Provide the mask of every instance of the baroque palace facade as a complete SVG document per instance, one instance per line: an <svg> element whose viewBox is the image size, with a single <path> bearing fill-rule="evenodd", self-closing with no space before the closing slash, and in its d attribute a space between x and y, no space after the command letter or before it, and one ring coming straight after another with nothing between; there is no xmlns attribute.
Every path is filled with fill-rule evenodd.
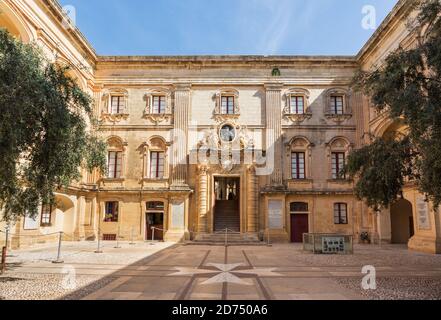
<svg viewBox="0 0 441 320"><path fill-rule="evenodd" d="M401 0L357 56L188 56L134 57L98 56L88 42L64 15L58 3L52 0L0 0L0 25L25 42L36 42L52 61L73 66L72 75L93 98L95 115L101 120L101 134L108 144L108 174L104 177L84 172L82 181L75 182L67 191L57 193L57 208L42 208L40 216L35 219L21 219L12 226L12 245L16 247L36 242L31 239L55 240L57 236L35 237L61 231L73 240L94 240L99 233L105 239L146 240L151 238L151 227L158 227L155 238L169 241L200 240L227 228L249 240L265 239L269 235L273 241L301 242L303 233L333 233L354 235L356 240L366 231L375 242L408 243L410 249L433 253L441 253L441 228L440 217L410 183L405 187L403 199L390 208L378 213L371 210L354 196L354 183L340 173L350 150L370 143L370 135L381 136L402 130L404 126L376 113L362 94L351 91L349 87L354 74L360 67L369 70L381 64L386 55L400 45L412 46L414 35L407 29L406 22L415 13L409 8L412 1Z"/></svg>

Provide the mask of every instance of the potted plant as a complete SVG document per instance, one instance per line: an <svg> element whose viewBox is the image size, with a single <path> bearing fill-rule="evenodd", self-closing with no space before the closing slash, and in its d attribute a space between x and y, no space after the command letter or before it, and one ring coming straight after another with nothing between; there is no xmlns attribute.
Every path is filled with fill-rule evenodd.
<svg viewBox="0 0 441 320"><path fill-rule="evenodd" d="M360 235L360 237L361 243L365 244L369 244L370 242L370 237L368 232L362 232Z"/></svg>

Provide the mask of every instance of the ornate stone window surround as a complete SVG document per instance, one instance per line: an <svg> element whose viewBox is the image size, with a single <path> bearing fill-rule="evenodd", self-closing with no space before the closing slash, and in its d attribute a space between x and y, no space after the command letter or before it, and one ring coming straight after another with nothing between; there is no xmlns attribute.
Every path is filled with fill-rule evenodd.
<svg viewBox="0 0 441 320"><path fill-rule="evenodd" d="M116 123L123 120L127 120L129 116L128 99L128 91L124 89L120 88L114 88L106 90L103 94L102 99L102 105L103 105L101 113L101 118L103 121ZM124 100L124 104L122 110L118 113L112 113L112 97L122 97Z"/></svg>
<svg viewBox="0 0 441 320"><path fill-rule="evenodd" d="M112 136L107 139L108 149L107 147L107 152L121 152L121 174L119 178L111 178L107 175L102 179L105 181L124 181L125 179L125 161L127 150L128 143L126 142L121 138L117 136Z"/></svg>
<svg viewBox="0 0 441 320"><path fill-rule="evenodd" d="M296 124L300 124L306 120L312 119L312 114L309 103L310 94L308 90L300 88L294 88L287 91L284 96L285 100L285 106L283 112L283 116L287 119ZM292 112L292 108L291 103L293 97L302 97L304 106L303 107L304 113L298 113Z"/></svg>
<svg viewBox="0 0 441 320"><path fill-rule="evenodd" d="M149 89L144 96L144 101L146 102L146 106L144 110L143 118L151 121L158 125L162 122L167 121L171 119L173 115L173 111L172 104L173 106L172 91L167 88L156 88L154 89ZM155 97L159 97L165 97L166 104L164 112L159 113L155 113L153 109L154 105L153 101Z"/></svg>
<svg viewBox="0 0 441 320"><path fill-rule="evenodd" d="M169 148L171 144L166 142L164 138L160 136L153 136L145 143L141 146L143 163L143 181L153 181L155 182L168 180L170 175L169 168L168 154ZM150 158L151 152L164 152L164 175L162 179L158 179L150 176Z"/></svg>
<svg viewBox="0 0 441 320"><path fill-rule="evenodd" d="M230 88L222 88L216 93L214 97L215 101L215 107L214 116L216 120L220 122L224 122L233 119L238 119L240 116L239 93L236 89ZM233 97L234 101L234 111L232 114L228 114L222 113L222 97Z"/></svg>
<svg viewBox="0 0 441 320"><path fill-rule="evenodd" d="M332 88L327 91L325 97L326 97L325 102L325 117L330 120L332 120L338 124L344 123L343 122L352 118L352 110L350 104L350 98L351 96L349 91L345 89L341 88ZM336 96L341 96L343 101L343 114L336 114L334 110L333 111L331 105L332 101L332 97Z"/></svg>
<svg viewBox="0 0 441 320"><path fill-rule="evenodd" d="M347 162L347 160L349 155L353 149L353 144L345 137L334 137L330 142L326 144L326 153L328 161L328 180L334 182L347 182L351 180L347 177L340 179L334 179L332 173L332 153L340 152L345 154L345 158Z"/></svg>
<svg viewBox="0 0 441 320"><path fill-rule="evenodd" d="M306 137L300 136L294 136L286 145L286 156L288 160L287 162L289 166L289 170L286 171L289 172L289 180L293 182L310 182L312 178L312 174L311 170L312 166L312 149L315 145L309 141ZM292 176L291 160L291 156L293 152L305 153L305 179L294 179Z"/></svg>

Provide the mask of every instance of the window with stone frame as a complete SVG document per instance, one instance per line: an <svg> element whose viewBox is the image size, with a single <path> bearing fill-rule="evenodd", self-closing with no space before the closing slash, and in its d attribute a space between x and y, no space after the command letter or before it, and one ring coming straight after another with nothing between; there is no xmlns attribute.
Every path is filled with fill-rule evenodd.
<svg viewBox="0 0 441 320"><path fill-rule="evenodd" d="M332 168L332 179L337 180L342 180L346 179L346 175L343 171L346 164L346 154L343 152L332 152L331 156Z"/></svg>
<svg viewBox="0 0 441 320"><path fill-rule="evenodd" d="M104 222L118 222L119 210L119 202L115 201L110 201L105 203L105 213Z"/></svg>
<svg viewBox="0 0 441 320"><path fill-rule="evenodd" d="M290 98L290 113L293 114L297 115L301 115L305 114L305 98L304 96L296 95L291 95Z"/></svg>
<svg viewBox="0 0 441 320"><path fill-rule="evenodd" d="M165 95L153 95L152 98L152 114L165 114L167 110L167 99Z"/></svg>
<svg viewBox="0 0 441 320"><path fill-rule="evenodd" d="M121 178L122 174L122 152L120 151L109 151L108 154L108 176L106 176L110 179L117 179Z"/></svg>
<svg viewBox="0 0 441 320"><path fill-rule="evenodd" d="M121 95L111 95L110 101L111 100L109 113L113 115L122 114L125 112L125 97Z"/></svg>
<svg viewBox="0 0 441 320"><path fill-rule="evenodd" d="M330 96L330 108L331 114L338 115L342 115L345 113L344 106L344 97L345 96L341 95L334 94Z"/></svg>
<svg viewBox="0 0 441 320"><path fill-rule="evenodd" d="M291 155L291 175L292 179L297 180L302 180L306 178L306 175L305 152L292 152Z"/></svg>
<svg viewBox="0 0 441 320"><path fill-rule="evenodd" d="M334 206L334 224L348 224L348 215L347 204L345 203L335 203Z"/></svg>
<svg viewBox="0 0 441 320"><path fill-rule="evenodd" d="M150 178L153 179L162 179L164 178L165 170L165 152L159 151L151 151L150 154Z"/></svg>
<svg viewBox="0 0 441 320"><path fill-rule="evenodd" d="M224 95L221 98L221 114L227 115L231 115L235 114L235 98L234 96Z"/></svg>
<svg viewBox="0 0 441 320"><path fill-rule="evenodd" d="M44 227L51 226L52 224L52 216L53 206L51 205L42 205L41 212L41 226Z"/></svg>

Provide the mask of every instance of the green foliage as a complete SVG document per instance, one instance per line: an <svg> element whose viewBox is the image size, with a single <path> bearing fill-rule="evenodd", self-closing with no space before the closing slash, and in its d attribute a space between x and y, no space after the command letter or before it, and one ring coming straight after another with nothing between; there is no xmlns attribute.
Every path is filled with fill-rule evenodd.
<svg viewBox="0 0 441 320"><path fill-rule="evenodd" d="M93 166L102 169L105 163L103 142L88 132L85 119L91 116L91 99L67 74L69 67L60 67L45 60L38 48L22 43L11 36L7 31L0 29L0 198L0 211L3 211L3 219L10 221L22 215L36 216L39 203L47 204L54 203L54 190L67 187L75 180L80 179L80 167L85 161L89 168Z"/></svg>
<svg viewBox="0 0 441 320"><path fill-rule="evenodd" d="M402 120L408 129L407 138L401 143L375 141L373 145L354 152L350 157L348 167L351 174L359 177L356 189L358 196L367 200L368 204L373 207L390 205L401 191L406 178L414 179L420 190L437 206L441 203L441 41L441 4L439 0L428 0L420 2L420 12L416 20L414 32L418 35L422 34L416 46L406 50L400 48L388 56L383 66L379 69L370 73L360 72L355 78L356 88L361 89L371 100L378 111L383 111L393 120ZM406 169L408 163L412 163L412 172ZM383 151L387 155L396 159L385 158ZM375 162L374 158L383 159ZM414 150L411 152L403 152L406 150ZM377 188L369 191L368 188Z"/></svg>
<svg viewBox="0 0 441 320"><path fill-rule="evenodd" d="M401 141L378 139L371 144L360 149L350 154L347 165L345 169L350 176L358 178L355 192L360 199L366 199L368 205L376 210L382 207L386 207L391 203L396 201L404 185L404 177L412 175L411 164L412 157L409 140L406 138Z"/></svg>

